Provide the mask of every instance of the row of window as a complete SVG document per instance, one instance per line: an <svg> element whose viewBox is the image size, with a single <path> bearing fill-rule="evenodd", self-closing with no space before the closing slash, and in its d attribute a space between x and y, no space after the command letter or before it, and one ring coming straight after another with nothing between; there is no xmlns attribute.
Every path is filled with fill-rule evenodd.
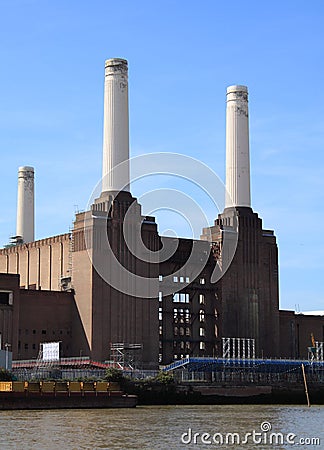
<svg viewBox="0 0 324 450"><path fill-rule="evenodd" d="M174 329L174 336L178 336L178 335L182 336L187 335L185 336L189 336L191 335L191 331L190 327L179 327L175 326ZM206 332L205 328L201 327L199 329L199 335L200 337L204 337L206 336ZM215 337L218 337L218 328L216 324L214 327L214 331ZM160 326L159 333L161 336L162 334L162 326Z"/></svg>
<svg viewBox="0 0 324 450"><path fill-rule="evenodd" d="M174 329L174 336L182 336L186 335L187 336L191 336L191 328L189 327L175 326ZM200 337L204 337L206 336L206 332L205 328L201 327L199 329L199 335ZM218 337L218 327L216 324L214 327L214 331L215 337ZM163 328L161 324L159 327L159 335L162 336L163 332Z"/></svg>
<svg viewBox="0 0 324 450"><path fill-rule="evenodd" d="M29 345L30 344L26 343L24 345L24 350L28 350L29 349ZM22 342L18 341L18 350L22 349L21 348L21 343ZM33 343L31 348L34 350L36 349L36 345L37 344Z"/></svg>
<svg viewBox="0 0 324 450"><path fill-rule="evenodd" d="M24 350L29 350L29 348L34 349L32 350L36 350L38 347L35 343L31 344L31 347L29 347L29 343L24 343L24 347L23 345ZM21 348L21 343L22 342L18 341L18 350L22 349ZM69 346L67 344L65 347L67 351L69 347Z"/></svg>
<svg viewBox="0 0 324 450"><path fill-rule="evenodd" d="M190 298L189 293L183 293L180 292L173 294L173 302L176 303L188 303L190 302ZM203 294L199 294L199 304L205 304L205 295ZM161 290L158 295L159 302L162 302L163 298L163 294Z"/></svg>
<svg viewBox="0 0 324 450"><path fill-rule="evenodd" d="M173 282L176 283L190 283L190 278L187 276L173 276ZM200 284L204 285L206 282L205 278L200 278L199 281ZM159 280L160 282L163 281L163 276L161 275L159 275Z"/></svg>
<svg viewBox="0 0 324 450"><path fill-rule="evenodd" d="M177 322L184 323L189 323L190 319L190 310L187 308L174 308L173 311L174 323L179 323ZM199 314L199 321L201 322L205 322L205 311L202 309L200 309ZM159 306L159 321L163 321L163 308ZM215 310L215 315L216 319L218 317L218 313L216 309Z"/></svg>
<svg viewBox="0 0 324 450"><path fill-rule="evenodd" d="M36 335L37 333L38 332L43 335L46 335L48 330L44 329L38 331L35 329L31 330L27 329L25 329L25 333L23 334L28 335L31 334ZM64 332L63 330L53 330L52 333L53 335L57 334L61 335L65 333ZM22 334L22 330L20 328L19 330L19 335L21 335ZM70 334L70 330L67 330L66 333L68 335Z"/></svg>
<svg viewBox="0 0 324 450"><path fill-rule="evenodd" d="M189 294L187 293L175 293L173 296L173 302L176 303L189 303Z"/></svg>
<svg viewBox="0 0 324 450"><path fill-rule="evenodd" d="M190 283L190 278L187 276L174 276L173 278L173 282L178 283L176 282L185 283ZM159 281L163 281L163 275L159 275Z"/></svg>
<svg viewBox="0 0 324 450"><path fill-rule="evenodd" d="M187 341L181 341L179 344L180 349L189 351L191 348L191 343ZM199 343L199 350L203 351L206 349L206 345L205 342L201 341ZM183 358L185 357L182 355L177 355L175 353L174 358L174 359ZM177 348L177 344L178 344L175 340L174 342L174 348ZM186 355L186 357L189 357L189 355Z"/></svg>

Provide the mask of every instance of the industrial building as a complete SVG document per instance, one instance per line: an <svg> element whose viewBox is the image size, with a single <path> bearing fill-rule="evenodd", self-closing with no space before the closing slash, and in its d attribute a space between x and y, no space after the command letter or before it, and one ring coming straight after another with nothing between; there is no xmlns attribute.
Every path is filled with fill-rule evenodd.
<svg viewBox="0 0 324 450"><path fill-rule="evenodd" d="M73 229L65 234L34 241L34 171L32 167L19 167L17 222L17 235L10 246L0 250L0 323L1 349L10 346L14 360L36 359L42 342L61 341L62 357L87 356L96 361L110 360L115 346L132 346L138 353L137 358L143 368L152 369L186 357L223 357L222 338L238 338L237 351L242 352L246 342L252 342L257 358L307 358L312 333L320 343L324 341L324 315L305 315L279 310L278 251L274 231L263 228L262 221L251 206L250 187L248 92L245 86L235 85L227 88L226 137L226 202L224 211L216 217L213 225L203 229L200 240L160 237L154 217L144 215L140 205L130 191L128 103L128 67L126 59L109 59L105 65L103 171L101 192L88 211L76 214ZM175 247L169 257L163 257L163 250ZM212 279L217 272L217 281Z"/></svg>

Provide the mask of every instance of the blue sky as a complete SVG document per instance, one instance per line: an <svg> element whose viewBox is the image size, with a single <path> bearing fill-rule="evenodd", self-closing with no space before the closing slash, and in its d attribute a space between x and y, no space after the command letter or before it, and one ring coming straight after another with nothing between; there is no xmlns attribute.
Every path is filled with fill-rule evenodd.
<svg viewBox="0 0 324 450"><path fill-rule="evenodd" d="M323 277L324 273L323 213L324 195L324 5L322 1L223 2L217 1L78 1L13 0L0 2L0 127L1 195L0 246L6 244L15 231L17 168L21 165L33 165L36 172L36 238L67 232L72 223L75 209L84 209L93 189L101 175L104 59L115 57L127 58L129 63L130 137L132 157L143 153L167 151L177 152L197 158L209 166L223 179L225 170L225 94L227 85L243 84L249 87L251 167L252 171L252 205L262 218L264 227L275 230L279 246L281 307L304 310L324 309ZM218 212L209 211L211 222Z"/></svg>

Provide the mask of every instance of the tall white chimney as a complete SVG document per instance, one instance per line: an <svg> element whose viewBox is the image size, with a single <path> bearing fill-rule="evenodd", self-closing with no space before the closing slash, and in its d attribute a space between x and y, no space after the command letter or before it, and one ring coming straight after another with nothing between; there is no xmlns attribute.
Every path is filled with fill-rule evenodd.
<svg viewBox="0 0 324 450"><path fill-rule="evenodd" d="M129 191L129 125L128 102L128 65L126 60L117 58L106 60L105 65L104 111L103 155L103 165L102 192L109 191L118 191L120 190ZM111 172L117 165L125 162L120 170Z"/></svg>
<svg viewBox="0 0 324 450"><path fill-rule="evenodd" d="M23 242L27 243L34 241L34 167L24 166L19 168L18 173L18 190L17 213L17 225L16 234L22 238Z"/></svg>
<svg viewBox="0 0 324 450"><path fill-rule="evenodd" d="M226 207L234 206L243 207L251 207L250 188L250 170L249 147L249 132L248 109L248 90L246 86L234 85L227 88L226 130L226 188L227 192L226 201Z"/></svg>

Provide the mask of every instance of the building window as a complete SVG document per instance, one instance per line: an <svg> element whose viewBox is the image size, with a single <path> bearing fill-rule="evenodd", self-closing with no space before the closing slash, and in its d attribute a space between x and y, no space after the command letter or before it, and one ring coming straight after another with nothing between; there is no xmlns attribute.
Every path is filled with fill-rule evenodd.
<svg viewBox="0 0 324 450"><path fill-rule="evenodd" d="M159 319L161 322L162 318L162 307L159 307Z"/></svg>
<svg viewBox="0 0 324 450"><path fill-rule="evenodd" d="M13 304L12 297L12 293L8 292L6 292L0 291L0 304L5 305L11 305Z"/></svg>
<svg viewBox="0 0 324 450"><path fill-rule="evenodd" d="M182 308L180 308L179 310L178 308L178 313L179 321L180 323L184 323L184 316L183 312L184 312Z"/></svg>
<svg viewBox="0 0 324 450"><path fill-rule="evenodd" d="M191 332L190 328L188 327L186 327L186 336L190 336Z"/></svg>
<svg viewBox="0 0 324 450"><path fill-rule="evenodd" d="M178 327L174 327L174 335L177 336L178 334Z"/></svg>
<svg viewBox="0 0 324 450"><path fill-rule="evenodd" d="M176 276L173 277L173 282L178 282L178 277Z"/></svg>
<svg viewBox="0 0 324 450"><path fill-rule="evenodd" d="M188 341L184 344L186 344L185 347L187 351L190 350L190 342Z"/></svg>
<svg viewBox="0 0 324 450"><path fill-rule="evenodd" d="M199 283L203 285L205 284L205 278L200 278Z"/></svg>
<svg viewBox="0 0 324 450"><path fill-rule="evenodd" d="M36 334L36 330L35 329L31 332L34 334Z"/></svg>
<svg viewBox="0 0 324 450"><path fill-rule="evenodd" d="M184 277L182 276L181 275L179 279L180 283L184 283Z"/></svg>
<svg viewBox="0 0 324 450"><path fill-rule="evenodd" d="M214 313L216 320L218 317L218 312L216 308L214 309Z"/></svg>
<svg viewBox="0 0 324 450"><path fill-rule="evenodd" d="M180 336L184 336L184 327L180 327L179 330Z"/></svg>
<svg viewBox="0 0 324 450"><path fill-rule="evenodd" d="M159 363L163 362L162 361L162 355L160 352L159 357Z"/></svg>
<svg viewBox="0 0 324 450"><path fill-rule="evenodd" d="M203 342L201 341L199 345L200 350L205 350L205 342Z"/></svg>
<svg viewBox="0 0 324 450"><path fill-rule="evenodd" d="M173 296L173 302L178 303L179 301L179 297L180 299L179 294L180 293L175 293Z"/></svg>
<svg viewBox="0 0 324 450"><path fill-rule="evenodd" d="M191 282L190 281L189 277L185 277L185 282L187 283Z"/></svg>
<svg viewBox="0 0 324 450"><path fill-rule="evenodd" d="M159 328L159 335L163 335L162 334L163 329L162 331L162 325L160 325Z"/></svg>
<svg viewBox="0 0 324 450"><path fill-rule="evenodd" d="M162 292L160 291L158 295L159 302L162 302L163 296Z"/></svg>
<svg viewBox="0 0 324 450"><path fill-rule="evenodd" d="M163 281L163 276L161 275L160 274L158 278L160 282Z"/></svg>
<svg viewBox="0 0 324 450"><path fill-rule="evenodd" d="M216 324L214 328L215 332L215 337L218 337L218 328Z"/></svg>
<svg viewBox="0 0 324 450"><path fill-rule="evenodd" d="M199 335L202 337L206 336L205 335L205 329L201 327L199 329Z"/></svg>
<svg viewBox="0 0 324 450"><path fill-rule="evenodd" d="M205 320L205 311L201 309L199 312L199 318L200 322L204 322Z"/></svg>
<svg viewBox="0 0 324 450"><path fill-rule="evenodd" d="M180 302L185 303L189 303L189 294L187 293L180 293Z"/></svg>
<svg viewBox="0 0 324 450"><path fill-rule="evenodd" d="M46 335L44 334L46 334L46 330L42 330L42 334Z"/></svg>
<svg viewBox="0 0 324 450"><path fill-rule="evenodd" d="M201 304L205 304L205 298L204 294L199 294L199 303Z"/></svg>
<svg viewBox="0 0 324 450"><path fill-rule="evenodd" d="M32 344L32 349L35 350L36 348L36 344Z"/></svg>
<svg viewBox="0 0 324 450"><path fill-rule="evenodd" d="M25 343L24 345L24 349L27 350L28 350L28 343Z"/></svg>
<svg viewBox="0 0 324 450"><path fill-rule="evenodd" d="M185 349L185 342L183 341L180 342L180 347L182 350Z"/></svg>

